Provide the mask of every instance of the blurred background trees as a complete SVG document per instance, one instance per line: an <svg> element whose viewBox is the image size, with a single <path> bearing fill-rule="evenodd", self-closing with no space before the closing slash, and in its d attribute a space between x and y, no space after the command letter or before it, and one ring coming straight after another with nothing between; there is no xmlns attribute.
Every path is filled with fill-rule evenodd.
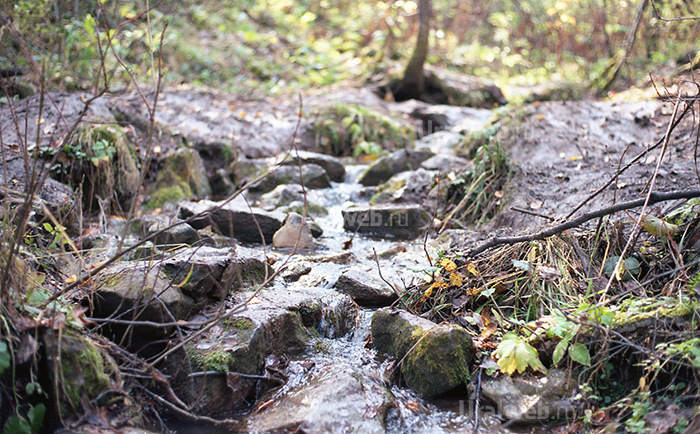
<svg viewBox="0 0 700 434"><path fill-rule="evenodd" d="M419 28L418 0L316 0L176 1L153 2L150 14L143 14L149 4L143 0L88 2L72 0L15 0L0 3L0 68L21 67L28 71L31 60L45 65L50 88L85 89L92 87L100 48L112 50L130 64L136 77L147 77L151 65L142 54L158 50L161 29L168 23L163 49L166 84L190 83L249 93L253 89L272 94L300 88L327 85L348 80L363 81L385 75L389 71L403 71L413 51ZM495 78L499 84L533 84L546 81L593 82L609 70L610 61L623 53L641 1L581 0L432 0L432 18L427 62L467 74ZM676 62L693 58L700 36L698 21L664 21L657 16L668 18L700 15L700 2L685 0L656 0L643 12L636 41L618 77L619 87L666 67L676 68ZM126 72L113 63L107 67L113 89L129 83Z"/></svg>

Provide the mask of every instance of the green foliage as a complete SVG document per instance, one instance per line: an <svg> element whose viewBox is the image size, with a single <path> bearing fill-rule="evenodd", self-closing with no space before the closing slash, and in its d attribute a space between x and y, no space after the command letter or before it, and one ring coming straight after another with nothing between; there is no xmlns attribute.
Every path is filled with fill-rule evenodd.
<svg viewBox="0 0 700 434"><path fill-rule="evenodd" d="M650 399L650 393L646 391L640 393L630 405L630 409L632 412L631 416L626 420L625 425L627 432L636 433L645 433L649 431L646 427L646 422L645 415L654 409Z"/></svg>
<svg viewBox="0 0 700 434"><path fill-rule="evenodd" d="M510 332L505 335L493 354L502 372L508 375L512 375L517 370L518 373L522 373L529 367L534 370L545 373L546 371L539 358L537 350L533 347L524 339L520 337L514 332Z"/></svg>
<svg viewBox="0 0 700 434"><path fill-rule="evenodd" d="M37 434L40 430L43 424L46 409L43 403L35 406L31 406L25 417L18 414L10 416L4 426L3 430L3 434Z"/></svg>

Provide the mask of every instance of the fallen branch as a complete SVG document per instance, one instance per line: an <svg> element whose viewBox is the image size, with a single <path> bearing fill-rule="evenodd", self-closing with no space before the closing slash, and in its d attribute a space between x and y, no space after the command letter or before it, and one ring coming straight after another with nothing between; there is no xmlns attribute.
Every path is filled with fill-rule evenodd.
<svg viewBox="0 0 700 434"><path fill-rule="evenodd" d="M611 206L594 211L586 213L577 218L552 227L533 234L510 237L500 237L494 238L484 243L469 251L465 256L473 257L491 248L501 245L510 245L522 242L541 240L573 228L593 219L616 213L617 212L642 206L646 204L650 205L661 202L679 199L688 199L700 197L700 190L688 190L684 191L674 191L663 193L651 193L648 198L648 203L646 197L616 204Z"/></svg>

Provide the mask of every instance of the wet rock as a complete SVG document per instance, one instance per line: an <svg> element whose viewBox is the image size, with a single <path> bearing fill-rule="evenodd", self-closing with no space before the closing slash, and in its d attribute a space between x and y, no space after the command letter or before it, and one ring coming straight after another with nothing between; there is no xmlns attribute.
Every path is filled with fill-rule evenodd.
<svg viewBox="0 0 700 434"><path fill-rule="evenodd" d="M423 204L431 190L433 184L437 175L437 172L419 169L418 170L399 173L380 185L370 202L373 204L384 203L400 203Z"/></svg>
<svg viewBox="0 0 700 434"><path fill-rule="evenodd" d="M254 390L257 379L264 367L265 360L269 355L286 356L298 353L308 344L312 336L320 334L332 337L344 335L354 324L358 308L347 296L321 289L304 288L281 291L263 290L236 315L225 320L198 339L188 343L186 347L191 363L184 357L175 357L167 360L167 373L173 376L179 395L200 413L213 415L229 413L245 406L245 400ZM249 293L242 293L233 301L240 303L249 299Z"/></svg>
<svg viewBox="0 0 700 434"><path fill-rule="evenodd" d="M553 419L564 419L573 417L577 407L576 402L573 398L576 392L576 383L568 372L562 369L550 369L546 376L534 374L516 377L501 376L497 379L489 378L483 381L481 390L483 395L496 404L497 412L507 419L519 422L530 422L545 421Z"/></svg>
<svg viewBox="0 0 700 434"><path fill-rule="evenodd" d="M370 272L364 269L354 268L343 272L332 287L340 292L348 295L357 303L362 306L385 306L391 304L397 297L393 290L387 287L387 284L382 281L376 273Z"/></svg>
<svg viewBox="0 0 700 434"><path fill-rule="evenodd" d="M311 201L307 197L305 202L303 187L297 184L290 184L288 185L280 185L270 192L262 195L258 201L260 207L267 210L276 210L282 212L295 212L299 214L304 214L305 208L307 215L325 216L329 213L327 209Z"/></svg>
<svg viewBox="0 0 700 434"><path fill-rule="evenodd" d="M352 252L346 252L341 253L328 255L318 256L307 258L306 260L310 262L331 263L339 264L344 265L350 264L358 260Z"/></svg>
<svg viewBox="0 0 700 434"><path fill-rule="evenodd" d="M191 244L199 240L199 236L196 230L176 217L169 217L162 215L147 214L133 219L131 224L131 228L134 233L143 238L155 235L152 240L155 245L184 244ZM154 234L176 224L178 224L157 235Z"/></svg>
<svg viewBox="0 0 700 434"><path fill-rule="evenodd" d="M281 164L286 165L297 166L299 161L300 161L302 165L313 164L323 167L331 181L338 182L343 182L346 174L345 168L341 160L335 157L329 155L303 151L297 151L290 154L286 161Z"/></svg>
<svg viewBox="0 0 700 434"><path fill-rule="evenodd" d="M380 158L363 172L358 181L361 185L370 186L377 185L387 180L397 173L418 168L422 162L433 156L433 152L422 150L415 150L403 149Z"/></svg>
<svg viewBox="0 0 700 434"><path fill-rule="evenodd" d="M431 397L448 391L464 383L469 376L470 366L475 354L471 337L464 328L454 325L440 325L396 308L383 308L375 312L371 325L372 337L376 350L390 355L398 359L405 358L401 369L401 373L407 385L425 397Z"/></svg>
<svg viewBox="0 0 700 434"><path fill-rule="evenodd" d="M96 288L90 303L91 315L101 318L109 317L124 320L148 321L158 323L167 323L186 318L192 312L194 305L192 299L184 294L158 266L146 261L116 263L103 271L96 277ZM144 326L135 326L134 339L141 341L156 337L161 337L168 333L168 328L162 327Z"/></svg>
<svg viewBox="0 0 700 434"><path fill-rule="evenodd" d="M279 185L269 192L262 195L258 201L260 207L267 210L273 210L280 207L288 205L294 202L304 201L303 188L298 184L290 184L286 185Z"/></svg>
<svg viewBox="0 0 700 434"><path fill-rule="evenodd" d="M304 186L309 189L322 188L327 188L331 186L329 177L321 166L314 164L307 164L301 167L301 178L299 168L294 166L278 166L271 169L264 178L250 186L250 192L263 193L271 191L279 185L294 184L300 184L303 179Z"/></svg>
<svg viewBox="0 0 700 434"><path fill-rule="evenodd" d="M323 234L323 230L320 226L319 224L314 221L310 220L312 221L307 221L307 223L311 232L312 236L315 238L320 238Z"/></svg>
<svg viewBox="0 0 700 434"><path fill-rule="evenodd" d="M261 231L265 243L271 243L273 234L282 227L283 215L278 213L267 212L255 207L251 209L242 198L238 198L222 206L220 202L215 202L203 200L196 202L184 202L179 204L179 217L184 220L199 214L203 214L188 223L196 229L200 229L211 226L221 234L233 237L242 242L261 243Z"/></svg>
<svg viewBox="0 0 700 434"><path fill-rule="evenodd" d="M309 433L386 433L387 412L396 405L394 398L389 390L375 379L355 369L347 368L323 372L279 398L268 408L248 418L248 429L255 432L285 432L289 431Z"/></svg>
<svg viewBox="0 0 700 434"><path fill-rule="evenodd" d="M277 248L290 248L295 247L303 249L311 249L317 247L314 238L305 219L302 215L292 212L287 217L284 224L273 236L273 246Z"/></svg>
<svg viewBox="0 0 700 434"><path fill-rule="evenodd" d="M288 266L285 270L280 273L280 275L285 281L290 282L295 282L299 280L302 276L307 275L312 271L312 267L307 263L295 263Z"/></svg>
<svg viewBox="0 0 700 434"><path fill-rule="evenodd" d="M417 205L379 205L371 207L360 207L342 211L344 222L344 226L346 230L383 238L411 239L420 236L424 231L430 220L428 213L421 207Z"/></svg>
<svg viewBox="0 0 700 434"><path fill-rule="evenodd" d="M197 152L191 149L183 148L166 157L162 167L159 171L156 180L149 189L149 199L146 207L153 209L162 207L166 203L194 197L203 197L211 194L211 188L209 184L202 159Z"/></svg>

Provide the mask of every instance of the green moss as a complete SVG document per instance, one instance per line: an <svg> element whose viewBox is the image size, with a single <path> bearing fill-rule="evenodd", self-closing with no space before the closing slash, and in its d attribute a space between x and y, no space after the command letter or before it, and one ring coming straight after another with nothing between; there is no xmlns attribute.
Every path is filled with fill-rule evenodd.
<svg viewBox="0 0 700 434"><path fill-rule="evenodd" d="M331 346L328 341L321 339L315 339L312 345L312 351L317 354L330 354Z"/></svg>
<svg viewBox="0 0 700 434"><path fill-rule="evenodd" d="M441 330L433 332L428 331L425 336L421 336L407 357L402 368L402 373L408 385L424 396L430 397L451 389L469 380L470 376L470 364L473 358L473 348L468 334L462 329L451 325L449 331Z"/></svg>
<svg viewBox="0 0 700 434"><path fill-rule="evenodd" d="M415 132L412 127L396 119L365 106L350 104L336 104L330 107L320 110L316 110L314 114L314 131L321 147L339 156L352 155L358 150L365 153L387 148L405 147L412 143L415 137Z"/></svg>
<svg viewBox="0 0 700 434"><path fill-rule="evenodd" d="M70 402L70 408L80 409L83 395L89 399L93 399L110 387L109 368L114 369L111 365L106 363L98 349L90 341L74 332L68 332L62 337L61 348L61 361L62 386L67 398ZM67 406L62 405L62 412L67 410Z"/></svg>
<svg viewBox="0 0 700 434"><path fill-rule="evenodd" d="M194 358L204 370L211 370L221 372L225 372L229 371L231 366L234 364L232 354L226 351L213 351L211 352L201 353Z"/></svg>
<svg viewBox="0 0 700 434"><path fill-rule="evenodd" d="M162 207L165 203L174 202L185 198L187 195L185 191L183 191L182 187L178 185L174 185L169 187L164 187L152 193L150 199L146 205L146 207L150 209L154 209Z"/></svg>
<svg viewBox="0 0 700 434"><path fill-rule="evenodd" d="M632 325L644 320L651 318L688 318L695 314L698 307L697 302L684 302L673 299L669 299L661 302L652 300L638 299L635 303L625 307L616 313L613 323L614 327L622 327Z"/></svg>
<svg viewBox="0 0 700 434"><path fill-rule="evenodd" d="M384 202L392 198L394 195L405 187L407 183L405 179L394 181L390 179L379 186L377 191L370 200L370 204L376 204Z"/></svg>
<svg viewBox="0 0 700 434"><path fill-rule="evenodd" d="M113 274L109 274L104 276L100 278L99 282L100 286L111 288L115 287L121 283L127 277L126 273L115 273Z"/></svg>

